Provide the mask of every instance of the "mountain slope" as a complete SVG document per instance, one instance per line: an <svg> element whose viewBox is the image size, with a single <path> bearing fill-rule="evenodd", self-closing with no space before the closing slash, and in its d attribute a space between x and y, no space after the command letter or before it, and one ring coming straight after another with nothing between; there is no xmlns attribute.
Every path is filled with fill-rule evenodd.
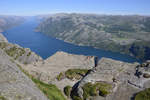
<svg viewBox="0 0 150 100"><path fill-rule="evenodd" d="M43 21L41 23L37 28L36 31L38 31L63 40L74 44L90 46L106 50L123 53L134 56L135 57L141 60L145 60L150 59L150 56L148 56L150 53L150 45L149 47L150 39L150 24L149 26L150 21L150 17L144 16L123 16L115 15L117 16L107 15L102 15L82 14L56 14L48 17Z"/></svg>
<svg viewBox="0 0 150 100"><path fill-rule="evenodd" d="M4 51L0 49L0 99L3 98L2 100L48 100L44 95L36 86L23 72L21 72L17 64L13 62L13 61Z"/></svg>
<svg viewBox="0 0 150 100"><path fill-rule="evenodd" d="M24 17L14 16L8 16L0 15L0 32L2 32L6 30L19 24L21 23L26 19Z"/></svg>
<svg viewBox="0 0 150 100"><path fill-rule="evenodd" d="M5 37L0 33L0 49L4 50L6 53L7 54L15 60L19 61L21 63L26 64L33 63L38 61L42 61L42 58L33 52L28 48L23 48L18 45L9 43Z"/></svg>

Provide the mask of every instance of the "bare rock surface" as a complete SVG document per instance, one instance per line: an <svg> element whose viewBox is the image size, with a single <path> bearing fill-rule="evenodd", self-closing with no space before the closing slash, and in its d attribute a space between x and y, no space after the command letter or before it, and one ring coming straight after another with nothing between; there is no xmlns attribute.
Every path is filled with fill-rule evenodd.
<svg viewBox="0 0 150 100"><path fill-rule="evenodd" d="M65 79L61 81L58 82L56 79L56 76L60 74L60 72L63 72L69 69L90 69L94 67L95 65L95 60L94 62L95 57L89 56L78 55L70 54L63 52L57 52L57 53L50 57L44 61L40 61L33 64L27 64L29 65L22 67L32 75L40 80L45 82L47 83L51 83L56 84L62 91L64 86L69 85L73 86L77 81L73 81Z"/></svg>
<svg viewBox="0 0 150 100"><path fill-rule="evenodd" d="M28 77L22 72L20 70L16 63L13 62L12 58L9 57L4 51L0 49L0 96L4 97L7 100L48 100L45 96Z"/></svg>
<svg viewBox="0 0 150 100"><path fill-rule="evenodd" d="M127 63L110 59L108 58L102 58L98 63L97 67L93 68L90 73L86 76L78 83L76 88L75 91L77 91L78 96L82 98L83 98L83 92L82 87L87 83L91 83L93 84L97 82L103 82L107 83L112 84L113 88L111 93L105 97L97 96L92 97L92 100L133 100L134 95L138 92L145 89L146 88L150 88L149 82L150 84L150 79L149 77L144 78L145 72L148 77L150 71L149 63L147 60L147 62L140 65L139 63Z"/></svg>

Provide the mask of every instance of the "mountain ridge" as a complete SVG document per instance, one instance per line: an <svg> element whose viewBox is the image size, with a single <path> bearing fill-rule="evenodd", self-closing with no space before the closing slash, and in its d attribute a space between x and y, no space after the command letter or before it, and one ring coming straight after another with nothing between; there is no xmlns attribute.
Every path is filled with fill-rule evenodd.
<svg viewBox="0 0 150 100"><path fill-rule="evenodd" d="M127 54L135 57L143 61L149 59L149 55L150 51L149 42L150 34L149 29L150 25L148 24L149 22L150 17L148 16L141 16L133 15L135 16L129 15L124 16L118 15L102 15L82 14L67 14L63 13L65 14L55 14L50 16L43 19L37 28L36 31L38 31L59 39L63 40L67 42L79 45L90 46L110 51L124 53L122 54Z"/></svg>

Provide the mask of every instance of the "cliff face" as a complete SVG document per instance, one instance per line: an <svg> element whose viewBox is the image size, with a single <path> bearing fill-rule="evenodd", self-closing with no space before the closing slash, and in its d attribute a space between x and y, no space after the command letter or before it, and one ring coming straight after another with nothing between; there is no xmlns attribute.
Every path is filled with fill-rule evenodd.
<svg viewBox="0 0 150 100"><path fill-rule="evenodd" d="M137 63L127 63L110 59L108 58L102 58L96 65L95 62L95 57L79 55L70 54L63 52L57 52L57 53L45 60L32 64L28 64L27 66L23 66L23 69L30 73L32 75L36 78L44 82L56 84L57 87L63 91L67 86L71 86L72 87L69 93L69 94L68 98L74 100L82 100L86 99L97 100L132 100L130 99L136 100L138 100L133 98L135 98L136 94L145 89L150 88L149 84L150 82L150 62L148 61L144 63L141 64Z"/></svg>
<svg viewBox="0 0 150 100"><path fill-rule="evenodd" d="M5 100L48 100L45 96L36 86L32 81L32 80L27 77L20 69L20 65L18 65L25 62L29 63L32 63L36 61L37 60L42 59L28 49L25 49L19 46L9 43L8 42L6 38L1 34L0 35L0 99ZM22 50L24 53L21 55ZM17 64L15 60L19 61L18 62ZM30 55L27 54L30 52Z"/></svg>
<svg viewBox="0 0 150 100"><path fill-rule="evenodd" d="M95 62L94 58L96 57L88 56L78 55L70 54L63 52L57 52L57 53L43 61L38 62L33 64L29 64L26 66L24 66L24 70L28 71L29 73L38 79L47 83L51 83L55 84L63 91L64 86L66 86L66 84L72 85L72 86L79 80L70 80L66 78L64 80L60 81L57 80L57 76L61 73L62 73L70 69L88 69L86 70L90 69L95 66ZM64 81L65 80L67 81Z"/></svg>
<svg viewBox="0 0 150 100"><path fill-rule="evenodd" d="M117 16L113 16L85 14L55 14L45 18L37 28L37 30L46 34L71 43L79 45L91 46L94 47L115 52L125 53L129 55L131 55L141 60L146 60L150 59L149 55L150 53L150 45L149 47L150 39L149 41L150 35L150 27L149 23L150 21L150 17L146 16Z"/></svg>
<svg viewBox="0 0 150 100"><path fill-rule="evenodd" d="M10 56L15 60L16 60L24 64L27 64L39 61L43 60L42 59L42 58L33 52L28 48L23 48L18 45L9 43L5 37L0 33L0 48L3 50Z"/></svg>
<svg viewBox="0 0 150 100"><path fill-rule="evenodd" d="M0 99L5 100L48 100L44 95L36 86L23 72L21 72L18 66L14 61L13 63L13 59L8 56L4 51L0 49Z"/></svg>

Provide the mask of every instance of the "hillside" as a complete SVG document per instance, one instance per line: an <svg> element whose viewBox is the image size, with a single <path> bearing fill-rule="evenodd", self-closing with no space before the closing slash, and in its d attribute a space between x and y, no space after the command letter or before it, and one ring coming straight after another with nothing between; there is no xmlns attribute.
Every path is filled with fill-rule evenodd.
<svg viewBox="0 0 150 100"><path fill-rule="evenodd" d="M106 50L109 50L114 52L118 52L126 54L131 55L143 61L146 60L150 59L150 45L149 47L150 39L150 17L146 16L139 16L135 15L131 16L111 15L107 15L77 14L57 14L53 15L49 15L49 17L46 16L45 19L40 24L37 28L36 31L38 31L59 39L61 39L67 42L79 45L90 46Z"/></svg>
<svg viewBox="0 0 150 100"><path fill-rule="evenodd" d="M32 79L30 79L19 69L19 65L12 60L12 58L7 55L4 51L0 49L0 100L48 100L45 95L41 92L31 80Z"/></svg>
<svg viewBox="0 0 150 100"><path fill-rule="evenodd" d="M8 16L0 15L0 32L2 32L8 29L17 25L21 24L25 19L24 17L14 16Z"/></svg>
<svg viewBox="0 0 150 100"><path fill-rule="evenodd" d="M42 58L27 48L23 48L18 45L9 43L5 37L1 34L0 35L0 78L0 100L60 100L61 97L61 100L66 100L64 96L60 90L53 84L47 84L35 78L23 69L25 65L25 67L29 64L33 65L37 62L42 62L43 60Z"/></svg>

